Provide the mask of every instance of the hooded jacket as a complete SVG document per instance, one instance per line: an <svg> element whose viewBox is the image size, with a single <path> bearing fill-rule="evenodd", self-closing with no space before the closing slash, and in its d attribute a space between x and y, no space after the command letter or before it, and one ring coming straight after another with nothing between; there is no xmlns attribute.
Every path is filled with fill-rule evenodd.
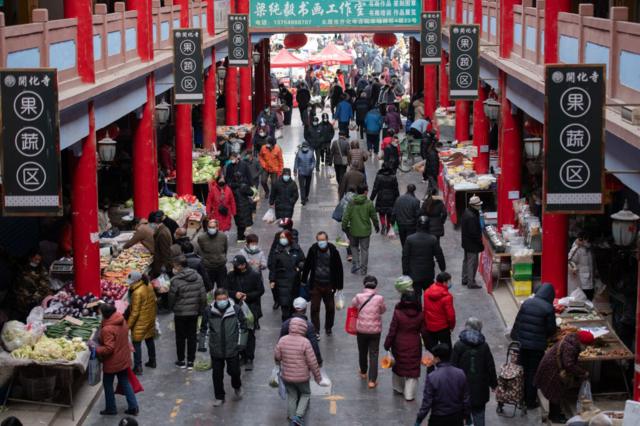
<svg viewBox="0 0 640 426"><path fill-rule="evenodd" d="M168 307L173 311L175 316L198 316L206 304L206 293L203 281L200 275L194 270L187 267L173 276L170 287L168 298Z"/></svg>
<svg viewBox="0 0 640 426"><path fill-rule="evenodd" d="M465 373L470 391L471 403L471 407L483 407L490 400L490 388L496 388L497 384L497 377L494 359L489 346L486 342L485 338L481 332L471 329L465 329L460 334L459 341L454 344L451 362L453 366L462 369Z"/></svg>
<svg viewBox="0 0 640 426"><path fill-rule="evenodd" d="M455 310L453 303L453 297L449 292L445 284L435 283L428 287L423 296L424 316L426 327L429 332L435 332L445 330L454 330L456 322Z"/></svg>
<svg viewBox="0 0 640 426"><path fill-rule="evenodd" d="M325 145L329 145L333 139L335 135L335 130L333 125L328 121L322 121L319 126L321 130L321 133L323 137L322 140L322 144Z"/></svg>
<svg viewBox="0 0 640 426"><path fill-rule="evenodd" d="M247 333L245 325L245 318L238 306L229 298L230 304L223 313L215 306L215 302L210 305L210 310L208 318L209 332L209 349L212 358L231 358L236 356L243 348L243 335Z"/></svg>
<svg viewBox="0 0 640 426"><path fill-rule="evenodd" d="M315 355L319 365L322 367L323 361L319 347L317 333L316 335L315 329L312 322L308 319L304 313L298 312L293 312L292 317L284 321L281 326L280 334L280 338L289 334L289 325L292 319L297 318L304 320L307 324L307 329L305 337L308 339L312 346Z"/></svg>
<svg viewBox="0 0 640 426"><path fill-rule="evenodd" d="M195 253L185 253L184 255L187 261L187 266L192 269L196 271L202 277L205 288L205 290L209 291L213 289L213 285L211 284L209 276L204 266L202 258Z"/></svg>
<svg viewBox="0 0 640 426"><path fill-rule="evenodd" d="M389 105L385 116L384 121L388 129L393 129L397 135L402 127L402 122L401 117L399 113L396 109L394 105Z"/></svg>
<svg viewBox="0 0 640 426"><path fill-rule="evenodd" d="M366 115L364 121L365 128L367 134L375 135L379 133L382 128L383 122L383 118L378 109L373 107Z"/></svg>
<svg viewBox="0 0 640 426"><path fill-rule="evenodd" d="M320 383L322 379L319 366L311 344L305 336L307 331L307 325L305 321L299 318L292 318L289 324L289 334L281 338L276 345L274 352L275 361L280 363L282 378L285 382L292 383L303 383L308 382L312 374L317 383Z"/></svg>
<svg viewBox="0 0 640 426"><path fill-rule="evenodd" d="M402 249L402 264L403 274L411 277L415 284L420 284L425 287L432 284L435 276L435 266L434 257L438 264L440 271L446 271L446 265L444 256L441 247L436 238L425 230L419 229L416 233L408 236Z"/></svg>
<svg viewBox="0 0 640 426"><path fill-rule="evenodd" d="M373 189L370 196L371 201L375 200L375 207L377 212L383 214L391 214L396 199L400 196L398 186L398 182L394 170L386 168L382 168L378 172L374 181Z"/></svg>
<svg viewBox="0 0 640 426"><path fill-rule="evenodd" d="M384 342L384 347L386 351L391 350L395 360L392 370L395 374L401 377L407 377L418 378L420 375L420 367L422 351L422 342L421 337L425 329L423 317L419 304L415 302L411 302L401 301L396 305L387 336Z"/></svg>
<svg viewBox="0 0 640 426"><path fill-rule="evenodd" d="M312 123L312 125L306 126L304 130L304 137L305 139L313 149L317 149L321 147L323 143L324 139L323 130L322 126L319 124L314 126Z"/></svg>
<svg viewBox="0 0 640 426"><path fill-rule="evenodd" d="M130 313L127 320L128 326L131 331L131 338L135 343L155 336L155 323L157 312L157 305L155 292L151 285L149 285L142 281L138 281L130 286L129 292L131 301L130 306Z"/></svg>
<svg viewBox="0 0 640 426"><path fill-rule="evenodd" d="M275 205L275 214L277 219L288 218L292 218L296 202L298 201L299 195L298 187L293 178L291 178L287 183L281 176L272 186L269 201L269 205Z"/></svg>
<svg viewBox="0 0 640 426"><path fill-rule="evenodd" d="M312 176L316 161L315 155L313 150L307 147L305 152L304 148L299 149L296 154L293 171L299 175L304 176Z"/></svg>
<svg viewBox="0 0 640 426"><path fill-rule="evenodd" d="M229 293L236 303L240 303L240 300L236 299L236 293L241 292L246 294L245 302L251 311L257 319L262 317L261 302L261 298L265 291L261 272L250 268L247 264L247 268L243 273L236 269L227 275L225 286Z"/></svg>
<svg viewBox="0 0 640 426"><path fill-rule="evenodd" d="M122 314L115 312L110 318L102 320L100 332L100 343L96 348L96 354L102 362L103 372L108 374L120 372L131 367L131 351L129 343L129 330L126 322Z"/></svg>
<svg viewBox="0 0 640 426"><path fill-rule="evenodd" d="M342 222L342 227L343 231L348 232L350 236L361 238L369 237L372 233L372 222L377 230L379 227L379 223L373 203L367 198L366 194L359 194L354 196L352 201L348 205L343 215Z"/></svg>
<svg viewBox="0 0 640 426"><path fill-rule="evenodd" d="M473 253L481 253L484 249L484 245L482 239L482 232L480 222L479 211L471 207L468 207L462 216L461 221L461 237L462 247L465 251Z"/></svg>
<svg viewBox="0 0 640 426"><path fill-rule="evenodd" d="M277 144L269 149L265 144L261 149L259 155L259 161L261 166L267 173L281 175L284 165L283 160L283 156L281 148Z"/></svg>
<svg viewBox="0 0 640 426"><path fill-rule="evenodd" d="M554 312L553 301L555 297L555 290L551 284L545 283L536 291L535 296L524 301L516 317L511 333L511 338L516 341L520 342L522 348L530 350L543 351L547 348L547 341L556 331L555 310Z"/></svg>
<svg viewBox="0 0 640 426"><path fill-rule="evenodd" d="M335 114L337 121L342 123L350 121L353 117L353 113L352 104L347 100L342 100L337 106Z"/></svg>
<svg viewBox="0 0 640 426"><path fill-rule="evenodd" d="M386 310L386 307L383 296L378 294L375 289L365 288L363 292L357 294L352 300L351 306L359 309L356 329L358 333L367 334L378 334L382 332L382 316ZM371 296L371 300L365 305L364 304Z"/></svg>

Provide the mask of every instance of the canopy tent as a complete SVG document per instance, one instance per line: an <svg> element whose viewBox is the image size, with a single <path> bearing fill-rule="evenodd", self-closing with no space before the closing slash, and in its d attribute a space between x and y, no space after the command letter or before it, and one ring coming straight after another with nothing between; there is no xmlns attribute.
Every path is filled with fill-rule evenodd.
<svg viewBox="0 0 640 426"><path fill-rule="evenodd" d="M313 56L309 61L310 65L322 64L330 66L331 65L348 65L353 63L353 59L352 56L340 49L333 43L329 43L321 52Z"/></svg>
<svg viewBox="0 0 640 426"><path fill-rule="evenodd" d="M270 68L305 68L308 66L308 62L302 59L297 57L291 53L286 49L282 49L270 60Z"/></svg>

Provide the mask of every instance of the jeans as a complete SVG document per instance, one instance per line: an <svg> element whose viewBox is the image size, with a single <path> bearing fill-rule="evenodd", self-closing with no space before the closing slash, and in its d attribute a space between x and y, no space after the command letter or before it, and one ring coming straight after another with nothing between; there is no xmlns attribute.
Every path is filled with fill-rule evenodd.
<svg viewBox="0 0 640 426"><path fill-rule="evenodd" d="M451 334L451 330L447 329L443 329L435 332L427 331L426 335L426 339L425 343L426 349L432 352L433 349L437 344L442 343L447 344L452 349ZM432 372L436 368L433 366L427 368L428 373Z"/></svg>
<svg viewBox="0 0 640 426"><path fill-rule="evenodd" d="M311 393L309 381L301 383L292 383L284 381L287 394L288 409L287 413L289 418L293 418L295 416L304 417L309 404Z"/></svg>
<svg viewBox="0 0 640 426"><path fill-rule="evenodd" d="M369 150L373 150L375 154L379 154L379 149L380 137L379 133L374 134L368 133L367 133L366 137L367 145L367 149Z"/></svg>
<svg viewBox="0 0 640 426"><path fill-rule="evenodd" d="M338 128L340 133L349 134L349 121L345 122L338 122Z"/></svg>
<svg viewBox="0 0 640 426"><path fill-rule="evenodd" d="M398 224L399 237L400 237L401 244L403 247L408 236L414 234L416 231L416 226L414 225L402 225Z"/></svg>
<svg viewBox="0 0 640 426"><path fill-rule="evenodd" d="M312 175L307 176L299 174L298 176L299 184L300 198L302 202L306 202L308 199L310 191L310 188L312 180Z"/></svg>
<svg viewBox="0 0 640 426"><path fill-rule="evenodd" d="M206 268L206 271L209 276L210 283L212 287L206 290L210 291L216 288L225 288L227 273L226 265L221 265L221 266L210 268Z"/></svg>
<svg viewBox="0 0 640 426"><path fill-rule="evenodd" d="M369 334L357 333L357 343L359 355L359 366L361 374L365 374L368 372L369 381L376 382L378 374L378 364L379 346L381 334Z"/></svg>
<svg viewBox="0 0 640 426"><path fill-rule="evenodd" d="M370 240L370 236L364 237L358 237L350 236L350 247L351 245L353 259L352 260L352 265L360 268L360 270L366 272L368 264L368 256Z"/></svg>
<svg viewBox="0 0 640 426"><path fill-rule="evenodd" d="M471 414L469 417L467 424L473 424L473 426L485 426L485 406L481 406L483 407L471 407Z"/></svg>
<svg viewBox="0 0 640 426"><path fill-rule="evenodd" d="M319 334L320 328L320 318L321 302L324 302L326 312L325 325L325 331L331 331L334 324L335 312L335 304L333 290L329 284L324 285L315 283L311 291L311 321Z"/></svg>
<svg viewBox="0 0 640 426"><path fill-rule="evenodd" d="M235 357L227 358L211 358L213 384L215 399L220 400L225 400L224 379L224 372L225 364L226 362L227 373L231 378L232 389L239 389L241 386L241 376L239 359L237 355Z"/></svg>
<svg viewBox="0 0 640 426"><path fill-rule="evenodd" d="M534 378L540 363L544 355L544 351L532 350L522 348L520 351L520 362L523 368L525 384L524 382L525 403L529 406L537 405L537 390L534 384Z"/></svg>
<svg viewBox="0 0 640 426"><path fill-rule="evenodd" d="M277 173L270 173L262 169L260 177L261 184L265 193L265 197L268 197L267 196L270 192L268 181L270 181L271 187L277 181L278 177Z"/></svg>
<svg viewBox="0 0 640 426"><path fill-rule="evenodd" d="M116 373L103 373L103 385L105 397L105 410L108 412L117 412L115 397L114 383L114 379L117 375L118 381L122 388L126 397L129 411L138 409L138 406L136 398L128 379L128 370L126 369Z"/></svg>
<svg viewBox="0 0 640 426"><path fill-rule="evenodd" d="M463 426L464 422L464 413L456 413L451 415L437 416L431 415L428 422L428 426Z"/></svg>
<svg viewBox="0 0 640 426"><path fill-rule="evenodd" d="M476 253L465 251L462 269L462 285L476 285L475 277L477 272L479 259L479 253Z"/></svg>
<svg viewBox="0 0 640 426"><path fill-rule="evenodd" d="M347 169L347 165L338 165L334 164L334 167L336 175L336 180L339 186L340 182L341 184L342 179L345 174Z"/></svg>
<svg viewBox="0 0 640 426"><path fill-rule="evenodd" d="M134 369L142 367L142 341L133 341L134 351ZM155 345L154 338L149 338L144 340L145 344L147 348L148 356L149 361L154 361L155 363L156 358Z"/></svg>
<svg viewBox="0 0 640 426"><path fill-rule="evenodd" d="M177 360L181 362L185 361L185 343L186 341L187 358L187 362L194 362L197 345L197 316L174 316L177 357Z"/></svg>

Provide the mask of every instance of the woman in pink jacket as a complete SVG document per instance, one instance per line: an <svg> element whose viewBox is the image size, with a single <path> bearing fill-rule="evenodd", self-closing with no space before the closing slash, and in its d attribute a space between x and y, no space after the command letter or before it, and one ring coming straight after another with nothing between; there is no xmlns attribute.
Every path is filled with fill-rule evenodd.
<svg viewBox="0 0 640 426"><path fill-rule="evenodd" d="M368 275L364 279L364 291L356 295L353 299L351 305L359 310L357 325L357 342L359 354L359 361L360 375L362 379L367 378L367 371L369 380L368 386L371 390L377 386L378 363L379 346L382 329L382 315L386 310L386 308L383 296L377 294L376 289L378 283L376 277Z"/></svg>
<svg viewBox="0 0 640 426"><path fill-rule="evenodd" d="M288 400L288 417L294 425L302 425L304 416L308 406L311 394L309 381L312 374L317 384L321 384L322 379L319 366L310 341L306 338L307 324L305 320L295 317L290 320L289 327L289 334L282 337L275 347L274 355L276 363L280 363L281 369L281 376L286 388Z"/></svg>

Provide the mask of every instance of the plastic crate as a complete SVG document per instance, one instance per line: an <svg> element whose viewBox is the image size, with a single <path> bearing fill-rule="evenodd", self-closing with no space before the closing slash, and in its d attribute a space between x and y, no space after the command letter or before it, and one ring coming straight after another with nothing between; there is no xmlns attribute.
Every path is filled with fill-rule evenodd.
<svg viewBox="0 0 640 426"><path fill-rule="evenodd" d="M524 263L520 264L512 264L512 275L514 280L523 281L527 281L532 279L533 273L533 264L529 263Z"/></svg>
<svg viewBox="0 0 640 426"><path fill-rule="evenodd" d="M530 296L532 292L533 282L530 280L517 280L513 279L512 282L513 287L515 296Z"/></svg>

